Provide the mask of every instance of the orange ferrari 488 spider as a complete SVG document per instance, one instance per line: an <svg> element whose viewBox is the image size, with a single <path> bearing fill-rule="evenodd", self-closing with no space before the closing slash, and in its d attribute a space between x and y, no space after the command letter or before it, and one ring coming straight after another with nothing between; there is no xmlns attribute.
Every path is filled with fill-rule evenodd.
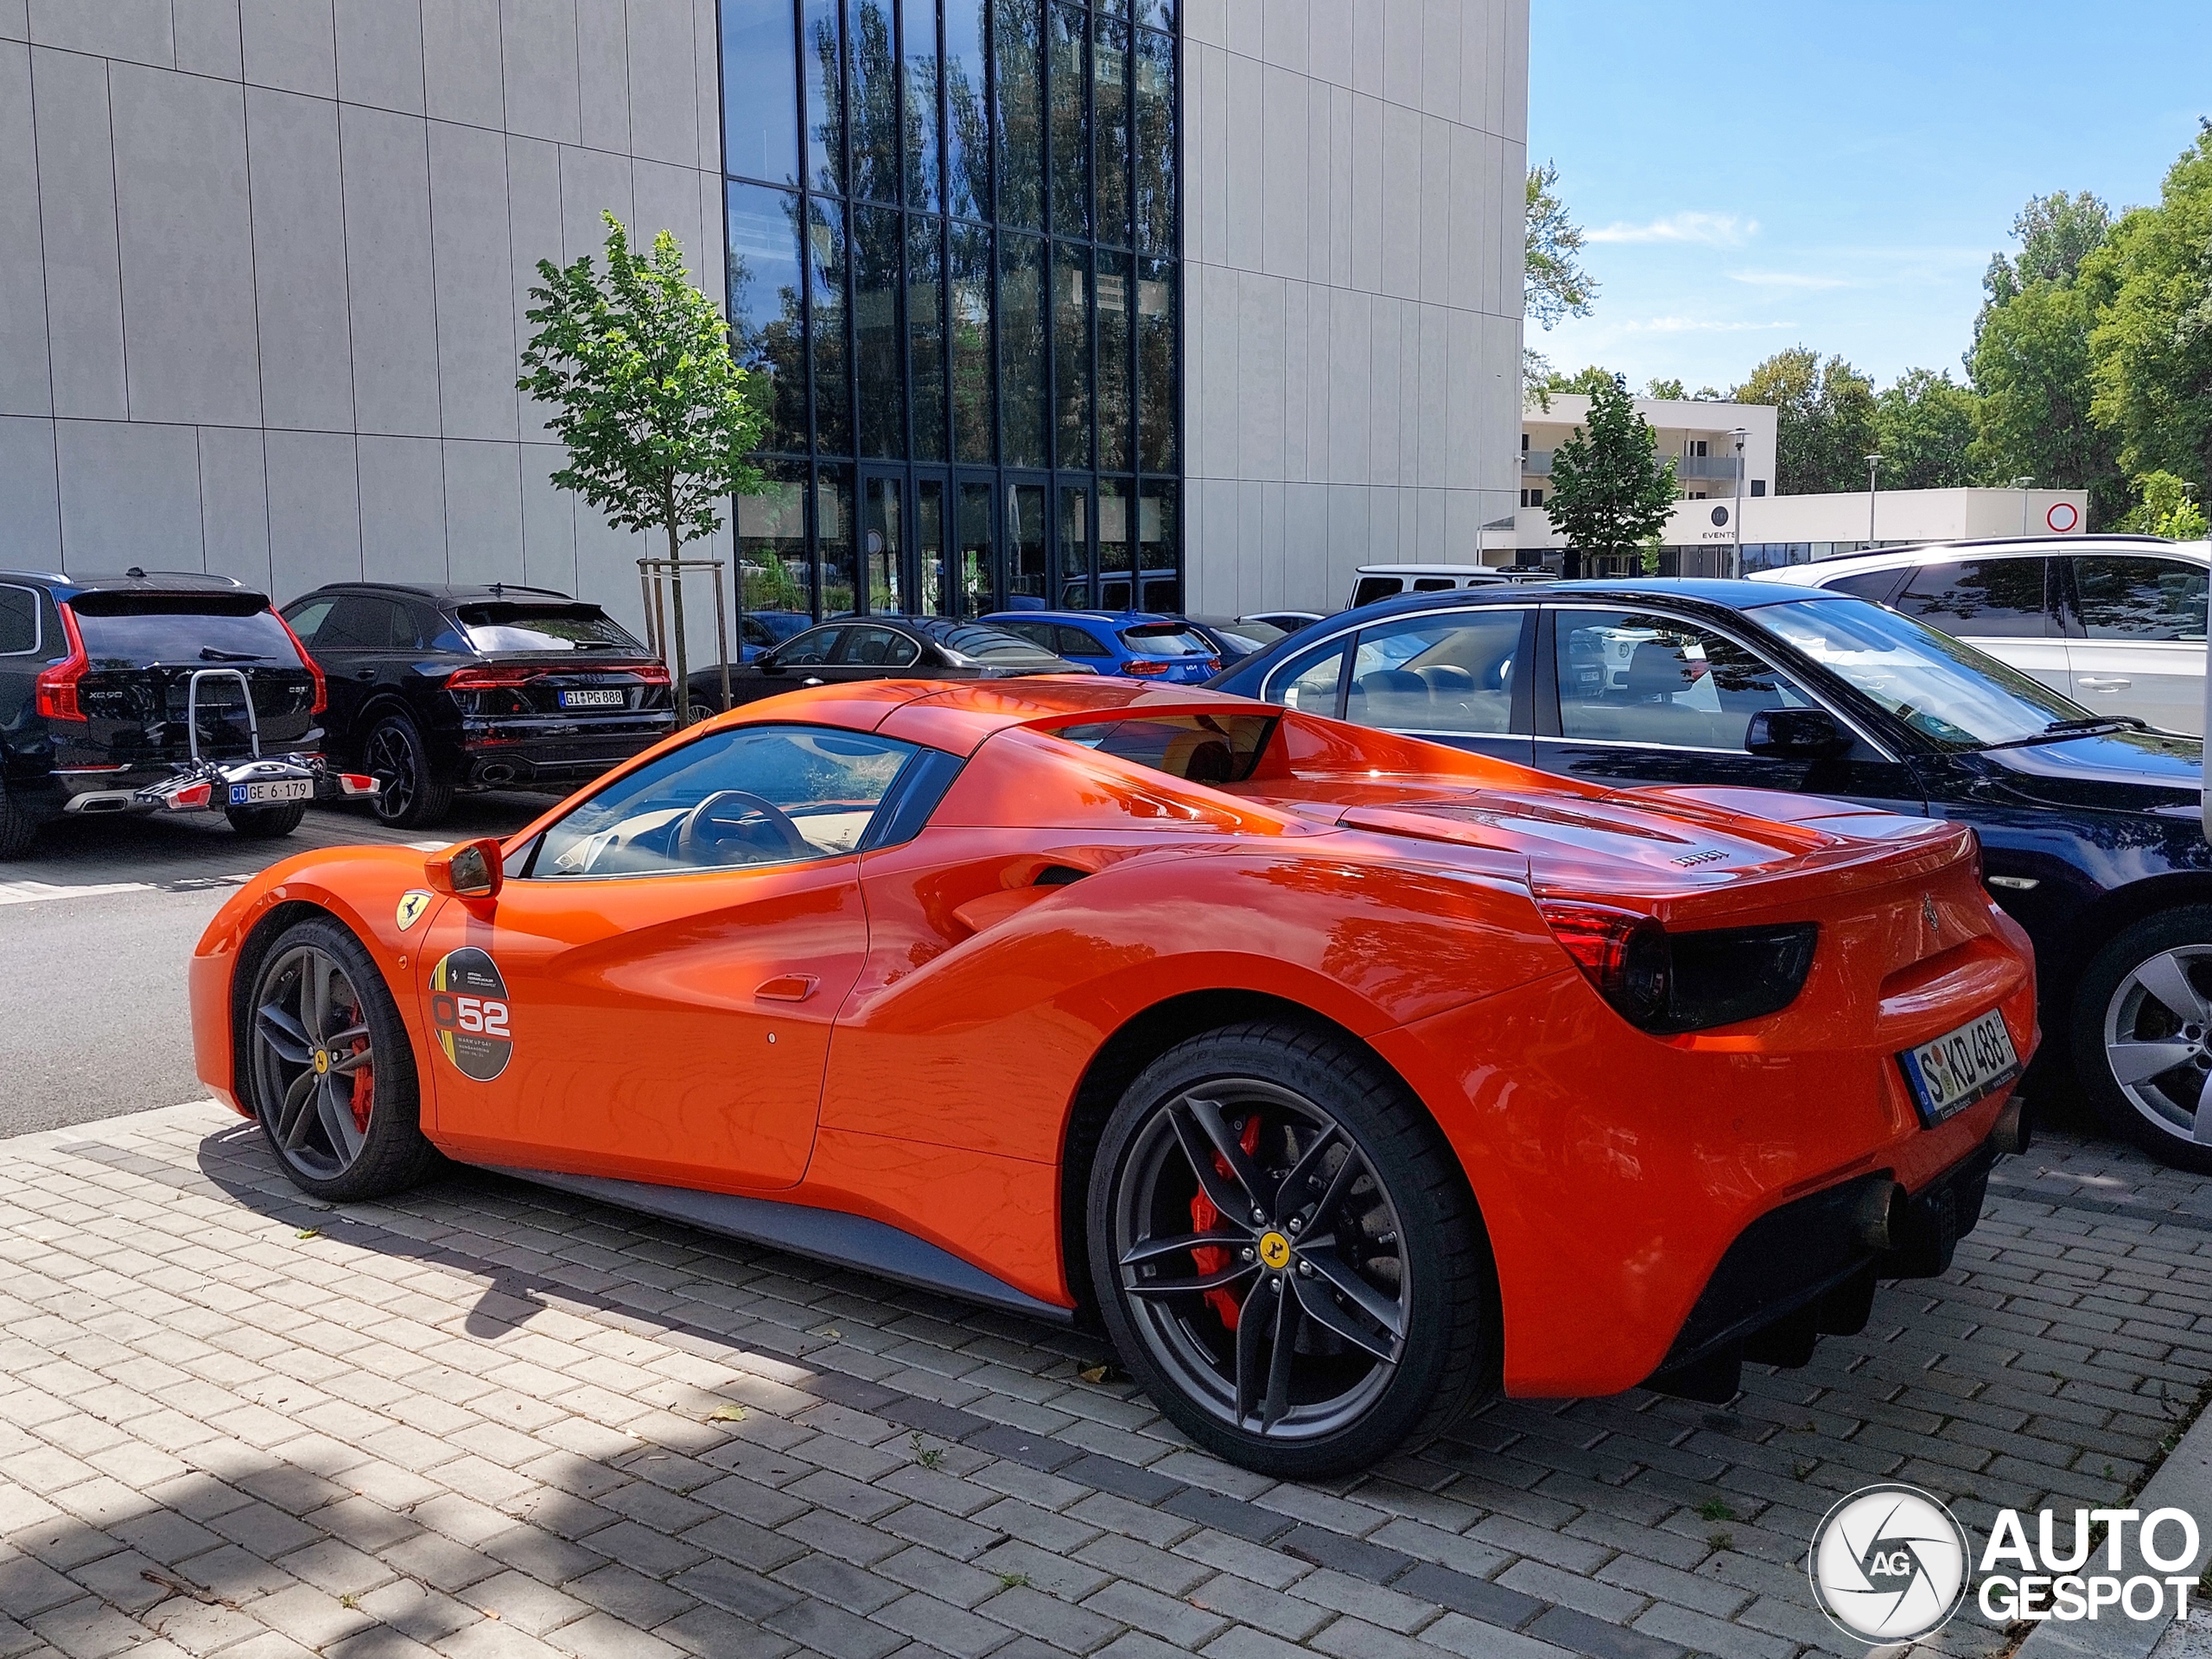
<svg viewBox="0 0 2212 1659"><path fill-rule="evenodd" d="M1859 1330L1878 1277L1936 1274L1978 1217L1992 1159L2024 1143L2012 1085L2037 1039L2028 945L1984 893L1968 830L1796 797L1666 788L1611 793L1459 752L1195 689L1046 680L833 686L764 701L671 738L503 843L319 849L277 864L226 903L199 945L190 980L200 1076L264 1130L299 1186L336 1201L395 1192L448 1157L1050 1319L1098 1319L1164 1413L1198 1442L1249 1467L1294 1478L1352 1469L1441 1427L1484 1389L1548 1397L1651 1386L1709 1400L1732 1393L1743 1359L1802 1364L1818 1333Z"/></svg>

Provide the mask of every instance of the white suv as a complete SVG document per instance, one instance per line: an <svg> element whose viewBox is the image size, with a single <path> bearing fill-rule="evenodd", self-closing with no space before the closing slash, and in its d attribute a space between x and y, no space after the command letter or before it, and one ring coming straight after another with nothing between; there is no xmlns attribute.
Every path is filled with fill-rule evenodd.
<svg viewBox="0 0 2212 1659"><path fill-rule="evenodd" d="M2164 730L2201 735L2206 669L2208 582L2212 581L2212 552L2206 543L2177 543L2151 537L2101 536L2075 538L1965 542L1859 554L1752 573L1754 580L1838 589L1885 604L1969 643L2096 712L2133 716Z"/></svg>

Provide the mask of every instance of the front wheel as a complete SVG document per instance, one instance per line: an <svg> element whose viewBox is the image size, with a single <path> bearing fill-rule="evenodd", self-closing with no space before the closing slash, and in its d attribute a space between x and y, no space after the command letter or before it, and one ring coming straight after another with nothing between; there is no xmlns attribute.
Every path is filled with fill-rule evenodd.
<svg viewBox="0 0 2212 1659"><path fill-rule="evenodd" d="M339 1202L381 1197L412 1185L438 1163L439 1155L420 1131L417 1077L404 1024L378 970L358 940L334 920L317 917L289 927L262 957L244 1020L246 1050L237 1067L270 1145L292 1182L315 1197Z"/></svg>
<svg viewBox="0 0 2212 1659"><path fill-rule="evenodd" d="M2085 970L2075 998L2073 1035L2075 1065L2082 1088L2107 1127L2168 1166L2212 1173L2212 906L2189 906L2162 912L2122 931L2099 952Z"/></svg>
<svg viewBox="0 0 2212 1659"><path fill-rule="evenodd" d="M226 808L226 817L233 831L245 839L277 839L289 835L303 823L307 809L305 803L297 802L275 805Z"/></svg>
<svg viewBox="0 0 2212 1659"><path fill-rule="evenodd" d="M1102 1313L1126 1364L1165 1414L1196 1442L1242 1466L1282 1478L1318 1478L1370 1466L1400 1446L1440 1433L1496 1373L1502 1348L1495 1271L1472 1198L1456 1160L1420 1103L1365 1054L1341 1040L1294 1027L1254 1023L1202 1034L1160 1056L1131 1085L1105 1127L1091 1174L1087 1217L1093 1281Z"/></svg>

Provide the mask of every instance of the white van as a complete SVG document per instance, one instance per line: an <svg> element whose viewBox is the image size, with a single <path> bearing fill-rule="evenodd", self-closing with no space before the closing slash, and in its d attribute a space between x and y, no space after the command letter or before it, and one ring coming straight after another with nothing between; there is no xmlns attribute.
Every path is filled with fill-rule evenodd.
<svg viewBox="0 0 2212 1659"><path fill-rule="evenodd" d="M1557 580L1552 572L1537 568L1491 567L1451 564L1377 564L1357 568L1355 583L1345 608L1356 608L1406 593L1442 592L1522 582Z"/></svg>

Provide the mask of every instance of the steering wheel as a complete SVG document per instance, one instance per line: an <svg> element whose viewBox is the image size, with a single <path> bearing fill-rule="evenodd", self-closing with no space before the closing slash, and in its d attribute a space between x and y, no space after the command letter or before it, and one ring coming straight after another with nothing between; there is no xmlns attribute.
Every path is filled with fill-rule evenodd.
<svg viewBox="0 0 2212 1659"><path fill-rule="evenodd" d="M672 847L676 858L683 863L721 862L721 849L734 842L751 850L800 856L811 855L813 849L788 815L772 803L750 791L731 789L714 792L690 810L679 823ZM716 808L733 804L742 810L734 817L716 817ZM772 842L764 840L759 831L765 831ZM735 833L720 833L722 828Z"/></svg>

